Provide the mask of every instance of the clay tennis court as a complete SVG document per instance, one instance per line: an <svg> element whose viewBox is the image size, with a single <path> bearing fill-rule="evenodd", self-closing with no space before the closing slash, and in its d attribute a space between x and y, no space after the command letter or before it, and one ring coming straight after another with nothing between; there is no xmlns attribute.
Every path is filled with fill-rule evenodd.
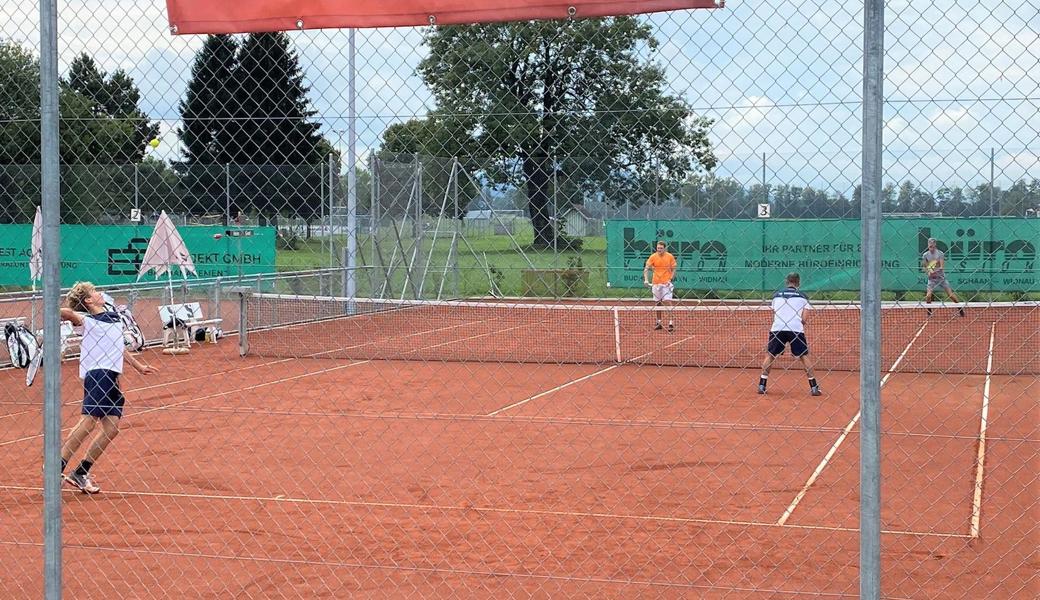
<svg viewBox="0 0 1040 600"><path fill-rule="evenodd" d="M489 597L583 595L598 597L789 597L807 589L834 597L854 597L858 588L858 321L844 311L821 311L809 333L824 397L809 397L804 376L787 357L777 362L767 396L754 394L763 326L759 313L722 309L676 313L676 333L650 333L646 312L605 310L562 315L548 308L520 314L455 306L371 312L340 319L312 312L309 323L288 326L282 311L306 312L295 306L246 308L263 321L247 337L250 352L242 358L235 335L182 356L144 353L163 372L148 378L130 372L124 381L129 406L121 434L95 469L104 493L90 497L66 488L64 522L65 589L70 593L134 598L143 582L162 581L164 595L198 597L308 595L331 597L431 596L478 588ZM1035 552L1037 445L1040 308L1025 304L1012 309L975 309L959 320L952 311L887 313L883 354L883 584L887 598L945 597L951 589L979 597L1028 597L1036 574L1001 558ZM5 574L5 588L42 594L41 383L24 396L1 406L0 558L21 568ZM75 423L80 395L74 360L63 367L64 428ZM0 381L14 391L24 372L4 369Z"/></svg>

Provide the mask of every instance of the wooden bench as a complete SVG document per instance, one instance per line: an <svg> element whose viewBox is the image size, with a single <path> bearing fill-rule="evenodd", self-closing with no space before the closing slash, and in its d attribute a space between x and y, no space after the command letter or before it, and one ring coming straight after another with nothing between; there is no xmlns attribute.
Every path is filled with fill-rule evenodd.
<svg viewBox="0 0 1040 600"><path fill-rule="evenodd" d="M172 326L176 318L176 329L179 336L180 330L184 332L184 340L188 346L194 338L195 333L198 328L223 323L221 318L205 319L201 306L198 302L180 304L162 305L158 310L163 329L163 345L168 347L173 337L175 328Z"/></svg>

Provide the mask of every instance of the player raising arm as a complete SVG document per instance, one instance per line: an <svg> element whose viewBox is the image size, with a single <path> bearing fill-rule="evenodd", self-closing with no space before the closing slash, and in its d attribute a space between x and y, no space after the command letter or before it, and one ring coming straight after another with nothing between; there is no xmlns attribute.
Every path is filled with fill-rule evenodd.
<svg viewBox="0 0 1040 600"><path fill-rule="evenodd" d="M118 314L106 311L104 297L90 282L77 282L66 297L66 306L61 309L61 318L83 328L79 373L83 383L84 395L80 419L69 435L61 451L61 466L64 480L85 493L98 493L100 489L91 476L90 469L117 435L125 401L119 386L124 360L143 374L154 373L156 369L139 361L125 349L122 323ZM79 466L70 475L63 475L69 460L99 423L102 430L95 436Z"/></svg>

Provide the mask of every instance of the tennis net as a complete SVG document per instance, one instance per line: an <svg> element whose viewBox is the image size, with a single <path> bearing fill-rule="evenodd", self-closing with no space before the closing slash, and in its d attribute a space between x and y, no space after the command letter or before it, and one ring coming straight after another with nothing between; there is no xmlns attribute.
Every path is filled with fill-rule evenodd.
<svg viewBox="0 0 1040 600"><path fill-rule="evenodd" d="M242 354L284 358L609 364L616 363L688 367L757 368L761 363L772 318L770 307L761 303L680 304L662 312L665 329L656 331L654 306L597 302L452 301L376 300L242 292L241 299L243 323ZM882 366L885 371L985 374L992 352L992 374L1040 374L1040 302L965 304L963 318L954 305L932 305L932 310L921 304L886 304L882 310ZM860 306L856 304L817 304L812 309L806 333L817 369L852 371L859 370ZM669 321L674 322L674 331L667 331Z"/></svg>

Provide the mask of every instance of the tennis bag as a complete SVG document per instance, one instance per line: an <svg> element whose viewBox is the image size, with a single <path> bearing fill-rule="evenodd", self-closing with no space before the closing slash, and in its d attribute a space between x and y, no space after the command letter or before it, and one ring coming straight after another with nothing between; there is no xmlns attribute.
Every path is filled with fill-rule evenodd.
<svg viewBox="0 0 1040 600"><path fill-rule="evenodd" d="M36 337L23 325L16 325L8 322L5 326L5 336L11 360L14 365L19 368L27 368L33 358L40 350Z"/></svg>
<svg viewBox="0 0 1040 600"><path fill-rule="evenodd" d="M123 305L116 306L110 302L106 300L106 311L114 312L119 316L123 329L124 344L129 351L137 352L143 349L145 345L145 338L131 311L127 306Z"/></svg>
<svg viewBox="0 0 1040 600"><path fill-rule="evenodd" d="M143 333L129 308L125 306L120 306L117 310L123 325L124 334L124 341L127 348L136 353L145 347L145 339Z"/></svg>

